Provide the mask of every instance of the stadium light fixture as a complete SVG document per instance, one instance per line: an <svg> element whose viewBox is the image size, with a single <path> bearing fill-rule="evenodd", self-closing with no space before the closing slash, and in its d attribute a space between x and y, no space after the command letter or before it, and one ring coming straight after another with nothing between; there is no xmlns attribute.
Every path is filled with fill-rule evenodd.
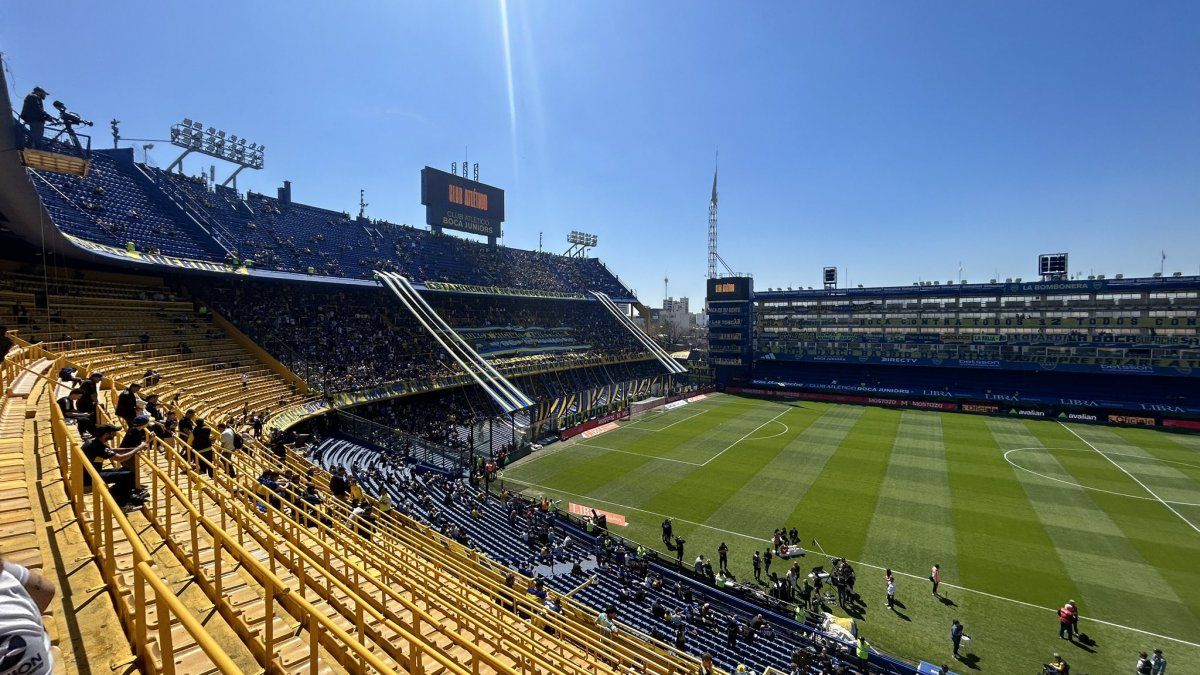
<svg viewBox="0 0 1200 675"><path fill-rule="evenodd" d="M597 246L598 242L598 237L594 234L585 233L580 231L573 230L567 235L567 240L571 247L564 255L572 257L585 257L587 249Z"/></svg>
<svg viewBox="0 0 1200 675"><path fill-rule="evenodd" d="M192 152L198 152L227 161L238 166L222 184L224 186L235 180L236 175L245 168L260 169L264 167L264 145L253 143L248 144L247 139L202 123L186 116L181 122L172 126L170 130L170 142L185 150L165 169L169 172L182 165L182 160Z"/></svg>

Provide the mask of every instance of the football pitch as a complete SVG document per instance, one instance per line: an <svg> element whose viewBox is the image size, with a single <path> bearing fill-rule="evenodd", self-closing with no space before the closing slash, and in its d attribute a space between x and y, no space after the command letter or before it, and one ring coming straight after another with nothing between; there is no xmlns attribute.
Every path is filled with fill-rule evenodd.
<svg viewBox="0 0 1200 675"><path fill-rule="evenodd" d="M507 487L624 515L629 525L610 529L673 557L661 544L661 521L670 515L690 566L698 553L714 560L721 541L729 545L731 571L740 579L751 579L752 551L766 549L774 528L796 526L809 556L799 559L803 571L829 561L811 546L814 538L826 552L852 560L867 608L859 622L860 632L876 647L903 657L947 663L956 672L1033 673L1057 651L1071 664L1073 673L1132 673L1138 652L1162 648L1174 673L1200 673L1200 436L1047 421L817 403L768 401L718 394L671 411L655 413L602 435L556 444L507 468L501 477ZM1076 599L1081 615L1080 628L1095 644L1071 644L1058 638L1057 606ZM949 625L957 617L972 638L959 663L951 655ZM884 606L884 567L897 572L897 610ZM942 565L944 601L933 597L927 576L933 563ZM776 560L771 569L782 576L790 562Z"/></svg>

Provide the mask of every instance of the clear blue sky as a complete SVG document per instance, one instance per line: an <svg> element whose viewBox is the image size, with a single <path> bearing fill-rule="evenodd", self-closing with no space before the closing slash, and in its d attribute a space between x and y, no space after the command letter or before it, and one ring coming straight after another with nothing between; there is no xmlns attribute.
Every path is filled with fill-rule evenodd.
<svg viewBox="0 0 1200 675"><path fill-rule="evenodd" d="M846 268L853 284L907 284L918 279L956 279L960 260L967 280L1034 275L1036 253L1069 250L1075 271L1131 275L1158 272L1160 249L1167 251L1166 272L1196 273L1200 264L1200 2L615 2L482 2L4 2L0 38L19 95L38 84L99 123L118 116L128 137L164 138L170 124L185 115L266 144L268 167L243 177L240 187L268 191L290 178L298 201L354 212L360 188L366 188L372 216L420 225L419 170L425 164L448 169L467 149L485 181L507 189L506 244L536 248L541 231L549 250L565 250L565 233L578 228L600 235L598 254L651 304L660 302L664 274L671 276L671 294L702 298L706 259L706 218L715 149L720 148L721 254L738 271L754 272L757 286L817 285L824 264ZM150 157L165 166L175 153L160 142Z"/></svg>

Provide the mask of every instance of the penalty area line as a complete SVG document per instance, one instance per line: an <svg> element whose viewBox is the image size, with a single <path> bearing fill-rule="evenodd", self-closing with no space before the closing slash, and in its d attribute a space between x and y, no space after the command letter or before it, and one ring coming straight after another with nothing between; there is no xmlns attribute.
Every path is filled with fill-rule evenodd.
<svg viewBox="0 0 1200 675"><path fill-rule="evenodd" d="M1144 483L1118 463L1080 435L1076 431L1060 421L1060 425L1102 457L1106 459L1140 486L1149 494L1158 501L1197 533L1200 534L1200 528L1180 513L1169 503L1160 497Z"/></svg>
<svg viewBox="0 0 1200 675"><path fill-rule="evenodd" d="M659 517L675 520L702 528L735 536L757 542L767 542L771 540L721 528L676 516L648 510L628 505L566 491L539 484L512 478L501 477L506 481L559 494ZM1190 641L1096 618L1088 615L1086 620L1114 628L1161 639L1200 649L1200 643ZM1033 609L1049 612L1057 612L1056 608L1045 607L1036 604L942 581L941 586L950 588ZM926 581L928 577L891 568L893 572L909 578ZM866 562L847 559L850 563L881 570L887 567Z"/></svg>

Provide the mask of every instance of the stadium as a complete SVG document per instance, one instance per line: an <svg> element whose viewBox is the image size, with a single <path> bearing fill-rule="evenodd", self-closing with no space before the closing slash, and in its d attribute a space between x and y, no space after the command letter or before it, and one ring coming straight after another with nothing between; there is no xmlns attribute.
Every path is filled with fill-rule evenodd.
<svg viewBox="0 0 1200 675"><path fill-rule="evenodd" d="M1200 672L1200 276L1167 271L1135 276L1075 273L1067 253L1029 253L1031 277L864 287L826 266L820 287L756 288L755 274L732 272L719 251L717 174L708 197L708 265L700 340L682 351L661 314L638 297L622 260L594 258L598 235L572 230L563 254L505 244L506 189L480 181L479 164L412 165L426 222L416 226L351 212L293 200L293 185L238 190L267 164L266 148L192 118L161 120L174 161L161 167L112 119L112 136L57 101L48 114L45 90L16 91L1 60L0 195L0 314L4 337L0 416L1 673L379 673L888 675L1062 672L1108 672Z"/></svg>

